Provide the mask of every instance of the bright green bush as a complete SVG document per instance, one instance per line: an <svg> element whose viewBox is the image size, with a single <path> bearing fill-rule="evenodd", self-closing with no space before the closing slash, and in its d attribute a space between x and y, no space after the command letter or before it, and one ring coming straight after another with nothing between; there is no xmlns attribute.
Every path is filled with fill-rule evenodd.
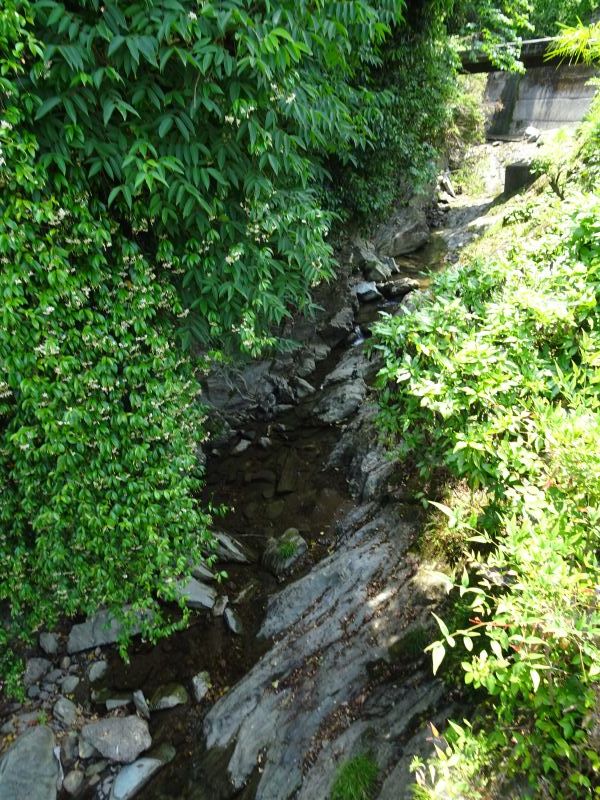
<svg viewBox="0 0 600 800"><path fill-rule="evenodd" d="M337 771L331 792L330 800L371 800L376 785L379 772L378 765L369 754L361 754L341 764Z"/></svg>
<svg viewBox="0 0 600 800"><path fill-rule="evenodd" d="M432 292L406 317L385 318L377 327L375 344L386 360L379 376L382 427L401 455L413 454L424 477L439 467L485 491L496 507L496 525L486 533L465 529L465 535L481 549L471 557L456 590L471 606L470 625L454 633L440 620L441 640L430 647L436 670L449 647L462 651L465 684L489 692L478 731L457 727L449 736L452 745L433 763L436 779L421 769L422 797L486 797L492 784L497 795L510 792L501 776L527 778L535 797L572 798L590 796L600 774L600 758L597 751L600 661L600 615L595 587L600 583L598 548L600 541L600 187L596 180L594 194L581 194L577 180L591 181L587 148L597 125L595 106L584 130L581 153L587 161L572 164L563 202L550 189L536 201L526 200L527 214L507 214L504 230L495 230L495 247L478 246L484 255L452 268L432 281ZM475 753L487 770L470 770L464 759Z"/></svg>
<svg viewBox="0 0 600 800"><path fill-rule="evenodd" d="M65 186L59 198L47 191L47 177L34 136L26 130L18 81L24 37L14 8L6 5L0 13L0 38L5 49L3 87L6 99L0 124L0 297L0 564L0 602L9 606L0 629L1 669L15 668L13 647L40 629L55 625L59 616L96 612L101 605L119 612L127 604L127 624L134 624L136 611L151 612L143 627L146 634L165 633L174 624L157 601L175 599L175 582L208 544L207 519L194 498L201 484L196 448L203 437L195 376L173 343L175 316L182 309L173 286L156 275L162 265L150 263L137 242L125 236L100 202ZM28 44L35 55L37 46L32 38Z"/></svg>

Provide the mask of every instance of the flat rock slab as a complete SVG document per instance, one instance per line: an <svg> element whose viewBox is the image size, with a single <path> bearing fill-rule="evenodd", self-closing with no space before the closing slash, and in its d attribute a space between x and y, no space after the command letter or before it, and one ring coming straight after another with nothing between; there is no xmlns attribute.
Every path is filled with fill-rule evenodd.
<svg viewBox="0 0 600 800"><path fill-rule="evenodd" d="M87 724L82 728L81 735L83 739L101 753L105 758L122 763L130 763L151 746L152 742L147 722L135 716L108 718Z"/></svg>
<svg viewBox="0 0 600 800"><path fill-rule="evenodd" d="M369 664L389 660L388 648L391 641L411 624L422 624L429 619L429 609L415 602L411 580L414 568L407 552L418 523L406 519L398 509L390 506L379 512L372 503L353 511L341 525L338 550L322 561L309 573L271 598L259 636L275 640L270 650L239 683L210 709L203 724L207 752L198 759L199 773L209 796L226 771L231 785L227 792L215 796L232 797L246 785L260 762L261 767L256 786L256 800L311 800L328 797L340 757L346 758L369 747L362 742L369 729L375 730L382 769L392 769L422 716L441 705L444 690L440 682L433 681L427 668L378 691L370 685ZM357 702L358 720L346 711ZM412 782L407 766L404 783ZM336 724L346 717L347 725Z"/></svg>
<svg viewBox="0 0 600 800"><path fill-rule="evenodd" d="M200 582L194 578L190 578L187 582L181 582L177 587L177 594L184 599L186 604L191 608L211 610L215 604L217 596L216 590L210 586Z"/></svg>
<svg viewBox="0 0 600 800"><path fill-rule="evenodd" d="M108 610L102 610L82 623L72 627L66 647L69 654L77 653L89 649L116 642L119 638L123 630L123 624L118 620ZM140 627L137 623L133 628L132 633L139 633Z"/></svg>
<svg viewBox="0 0 600 800"><path fill-rule="evenodd" d="M57 796L57 781L59 774L59 764L53 753L55 741L53 732L47 726L38 726L21 735L0 760L0 799L5 800L54 800Z"/></svg>
<svg viewBox="0 0 600 800"><path fill-rule="evenodd" d="M166 744L153 756L144 757L125 767L120 771L115 780L110 795L110 800L129 800L139 793L140 791L159 770L175 756L175 750Z"/></svg>

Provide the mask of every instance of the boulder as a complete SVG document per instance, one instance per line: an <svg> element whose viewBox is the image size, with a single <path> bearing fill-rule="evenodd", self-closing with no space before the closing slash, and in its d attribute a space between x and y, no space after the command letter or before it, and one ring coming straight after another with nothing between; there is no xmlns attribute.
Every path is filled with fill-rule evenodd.
<svg viewBox="0 0 600 800"><path fill-rule="evenodd" d="M108 669L108 665L105 660L95 661L96 662L91 663L88 669L88 678L91 683L99 682L106 674Z"/></svg>
<svg viewBox="0 0 600 800"><path fill-rule="evenodd" d="M296 528L288 528L279 538L270 538L267 543L262 559L264 566L276 576L278 576L288 571L307 551L307 544Z"/></svg>
<svg viewBox="0 0 600 800"><path fill-rule="evenodd" d="M49 655L56 655L58 651L58 646L59 640L57 634L46 632L40 633L39 643L42 650Z"/></svg>
<svg viewBox="0 0 600 800"><path fill-rule="evenodd" d="M148 749L152 743L147 722L134 715L125 717L113 717L86 724L81 731L81 738L93 747L106 758L121 763L129 763L135 760L143 751Z"/></svg>
<svg viewBox="0 0 600 800"><path fill-rule="evenodd" d="M78 714L76 705L71 701L64 697L60 697L55 704L53 710L53 715L55 719L66 727L72 726L75 722Z"/></svg>
<svg viewBox="0 0 600 800"><path fill-rule="evenodd" d="M187 691L182 685L175 683L171 683L160 687L153 693L149 703L149 708L153 711L166 710L189 702L189 697Z"/></svg>
<svg viewBox="0 0 600 800"><path fill-rule="evenodd" d="M63 782L63 789L70 795L75 795L79 792L84 780L84 774L81 770L75 769L67 773Z"/></svg>
<svg viewBox="0 0 600 800"><path fill-rule="evenodd" d="M221 531L214 531L212 534L215 540L215 549L210 551L215 553L220 561L227 563L232 562L246 564L256 560L254 554L246 547L233 537Z"/></svg>
<svg viewBox="0 0 600 800"><path fill-rule="evenodd" d="M183 598L187 606L191 608L211 610L215 604L217 593L215 589L203 583L201 583L194 578L190 578L189 580L180 582L177 586L177 593L180 598Z"/></svg>
<svg viewBox="0 0 600 800"><path fill-rule="evenodd" d="M48 672L51 666L51 662L44 658L36 658L27 659L25 671L23 677L23 682L25 686L30 686L40 681Z"/></svg>
<svg viewBox="0 0 600 800"><path fill-rule="evenodd" d="M152 754L144 757L121 769L113 784L109 800L130 800L142 789L160 768L172 760L175 755L175 749L170 745L163 745Z"/></svg>
<svg viewBox="0 0 600 800"><path fill-rule="evenodd" d="M224 619L227 626L230 631L236 635L241 635L243 631L241 620L236 612L231 608L229 607L225 609L224 615Z"/></svg>
<svg viewBox="0 0 600 800"><path fill-rule="evenodd" d="M210 675L207 671L203 671L192 677L192 686L194 697L197 702L201 702L208 693L212 687Z"/></svg>
<svg viewBox="0 0 600 800"><path fill-rule="evenodd" d="M360 281L354 288L354 292L359 302L365 303L381 299L382 297L381 293L377 289L375 281Z"/></svg>
<svg viewBox="0 0 600 800"><path fill-rule="evenodd" d="M57 782L59 775L59 763L54 754L55 738L49 727L38 726L29 730L19 737L0 759L0 798L8 800L24 798L22 800L55 800L57 795Z"/></svg>
<svg viewBox="0 0 600 800"><path fill-rule="evenodd" d="M329 424L340 422L355 413L364 401L367 393L367 386L362 378L358 378L351 382L337 384L324 392L314 409L315 416L322 422Z"/></svg>
<svg viewBox="0 0 600 800"><path fill-rule="evenodd" d="M82 623L72 627L67 644L67 651L71 654L116 642L124 631L123 623L107 610L102 610ZM141 624L134 623L131 632L135 634L140 632ZM139 619L141 623L141 615L137 614Z"/></svg>
<svg viewBox="0 0 600 800"><path fill-rule="evenodd" d="M375 235L374 243L378 254L393 257L411 253L427 243L429 236L429 231L424 210L417 206L410 205L397 210L392 217L379 228Z"/></svg>

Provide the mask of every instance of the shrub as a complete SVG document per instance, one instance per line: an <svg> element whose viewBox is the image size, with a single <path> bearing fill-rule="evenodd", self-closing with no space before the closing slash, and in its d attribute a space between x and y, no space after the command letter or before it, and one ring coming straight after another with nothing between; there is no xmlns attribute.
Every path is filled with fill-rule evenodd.
<svg viewBox="0 0 600 800"><path fill-rule="evenodd" d="M449 731L449 747L432 763L440 786L423 786L424 796L486 797L485 781L502 784L501 774L525 776L538 797L578 798L591 791L600 774L597 735L600 617L595 589L600 580L598 549L600 526L600 361L600 202L598 194L582 194L577 180L590 178L580 162L571 166L564 202L548 191L536 204L526 199L527 213L507 216L488 246L477 247L481 254L433 279L431 292L410 315L385 319L376 327L375 344L386 360L379 376L382 428L401 454L415 454L423 477L440 466L486 492L494 506L497 522L485 532L474 533L470 519L464 536L481 549L471 555L456 590L470 606L469 623L453 632L440 620L441 640L430 646L435 672L449 647L461 651L465 685L485 689L489 696L477 733L462 727ZM463 759L478 752L493 775L474 774ZM592 111L581 146L584 154L597 122Z"/></svg>

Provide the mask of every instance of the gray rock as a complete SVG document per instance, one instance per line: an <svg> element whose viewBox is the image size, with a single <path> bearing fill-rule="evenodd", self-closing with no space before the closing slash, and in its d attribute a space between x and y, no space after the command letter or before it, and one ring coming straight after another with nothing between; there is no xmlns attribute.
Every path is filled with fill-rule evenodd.
<svg viewBox="0 0 600 800"><path fill-rule="evenodd" d="M192 686L194 697L197 702L201 702L208 693L212 687L210 675L207 671L203 671L192 677Z"/></svg>
<svg viewBox="0 0 600 800"><path fill-rule="evenodd" d="M68 670L71 666L71 658L68 656L63 656L60 661L59 664L60 668L65 671Z"/></svg>
<svg viewBox="0 0 600 800"><path fill-rule="evenodd" d="M63 739L61 743L61 761L64 766L68 767L74 763L78 756L78 734L71 730Z"/></svg>
<svg viewBox="0 0 600 800"><path fill-rule="evenodd" d="M288 494L297 490L300 470L302 466L301 462L295 450L289 450L285 456L280 475L276 489L278 494Z"/></svg>
<svg viewBox="0 0 600 800"><path fill-rule="evenodd" d="M212 610L212 613L214 617L222 616L228 604L229 600L227 595L223 595L218 597Z"/></svg>
<svg viewBox="0 0 600 800"><path fill-rule="evenodd" d="M146 700L144 693L140 690L133 691L133 700L135 707L138 712L144 719L149 720L150 718L150 709Z"/></svg>
<svg viewBox="0 0 600 800"><path fill-rule="evenodd" d="M105 706L108 712L119 708L123 708L130 704L132 696L127 693L124 693L123 696L119 696L111 697L105 700Z"/></svg>
<svg viewBox="0 0 600 800"><path fill-rule="evenodd" d="M80 736L78 743L78 749L79 757L84 760L95 757L99 754L98 750L91 744Z"/></svg>
<svg viewBox="0 0 600 800"><path fill-rule="evenodd" d="M67 645L67 652L71 654L116 642L119 638L123 631L123 624L119 621L107 610L102 610L83 623L73 626L69 635ZM141 624L135 623L132 628L132 633L139 633ZM144 615L137 614L138 619Z"/></svg>
<svg viewBox="0 0 600 800"><path fill-rule="evenodd" d="M63 789L70 795L76 795L82 786L85 776L81 770L75 769L67 773L63 782Z"/></svg>
<svg viewBox="0 0 600 800"><path fill-rule="evenodd" d="M375 235L374 242L377 252L381 255L394 257L413 252L425 244L429 238L429 231L424 210L414 205L410 205L397 210L393 216L378 229Z"/></svg>
<svg viewBox="0 0 600 800"><path fill-rule="evenodd" d="M351 382L336 385L324 392L313 411L316 417L321 421L328 424L332 424L346 419L357 411L366 398L367 387L362 377Z"/></svg>
<svg viewBox="0 0 600 800"><path fill-rule="evenodd" d="M51 668L51 662L44 658L39 658L38 657L28 659L23 677L23 682L25 686L30 686L40 681Z"/></svg>
<svg viewBox="0 0 600 800"><path fill-rule="evenodd" d="M61 669L54 669L47 673L44 680L48 684L56 683L61 681L65 676L65 672Z"/></svg>
<svg viewBox="0 0 600 800"><path fill-rule="evenodd" d="M384 296L390 299L400 298L403 297L410 292L420 288L420 284L418 280L408 277L403 276L395 279L386 284L378 285L379 289Z"/></svg>
<svg viewBox="0 0 600 800"><path fill-rule="evenodd" d="M40 688L37 684L30 686L27 690L27 697L30 699L34 700L38 698L41 692Z"/></svg>
<svg viewBox="0 0 600 800"><path fill-rule="evenodd" d="M149 702L149 707L151 711L166 710L189 702L189 697L187 691L182 685L175 683L171 683L160 687L154 692Z"/></svg>
<svg viewBox="0 0 600 800"><path fill-rule="evenodd" d="M350 756L367 749L362 739L372 730L373 750L385 772L399 760L405 743L422 718L443 707L443 685L432 680L428 669L380 689L374 689L368 673L369 664L388 657L388 643L393 634L417 620L428 620L429 610L414 605L408 549L418 528L418 519L408 521L391 505L372 516L378 507L370 504L341 524L337 550L317 564L312 571L271 598L259 636L274 640L270 649L234 688L216 702L204 719L207 754L200 757L200 770L220 753L231 784L229 797L241 790L255 770L258 758L262 764L255 788L255 800L289 800L296 795L304 800L329 796L340 753ZM362 696L359 720L343 713L346 706ZM331 729L330 743L321 736L324 727L339 717L346 723ZM399 785L411 782L408 766ZM311 751L315 759L306 765L305 757ZM206 785L207 796L211 796L212 785ZM313 747L318 740L322 749Z"/></svg>
<svg viewBox="0 0 600 800"><path fill-rule="evenodd" d="M80 682L80 678L74 675L69 675L64 678L61 683L61 689L65 694L69 694L75 691Z"/></svg>
<svg viewBox="0 0 600 800"><path fill-rule="evenodd" d="M354 287L354 291L359 302L365 303L381 299L382 295L378 290L375 281L361 281Z"/></svg>
<svg viewBox="0 0 600 800"><path fill-rule="evenodd" d="M251 441L245 439L241 439L231 450L232 454L240 454L246 451L251 445Z"/></svg>
<svg viewBox="0 0 600 800"><path fill-rule="evenodd" d="M224 615L224 619L226 624L230 631L236 635L241 635L243 630L243 626L239 617L235 611L229 607L225 609Z"/></svg>
<svg viewBox="0 0 600 800"><path fill-rule="evenodd" d="M108 668L108 663L104 660L96 661L91 664L88 669L88 678L91 683L95 683L99 681L106 675Z"/></svg>
<svg viewBox="0 0 600 800"><path fill-rule="evenodd" d="M295 382L296 396L297 394L298 399L303 399L315 393L315 389L312 385L302 378L297 378Z"/></svg>
<svg viewBox="0 0 600 800"><path fill-rule="evenodd" d="M288 571L307 551L307 544L296 528L289 528L278 538L270 538L267 543L262 559L264 566L276 576L278 576Z"/></svg>
<svg viewBox="0 0 600 800"><path fill-rule="evenodd" d="M85 776L88 778L98 775L104 771L108 766L108 761L104 759L93 763L88 766L85 771Z"/></svg>
<svg viewBox="0 0 600 800"><path fill-rule="evenodd" d="M211 610L214 606L216 600L217 594L215 589L203 583L201 583L194 578L190 578L187 582L180 582L177 586L177 594L184 599L186 604L191 608Z"/></svg>
<svg viewBox="0 0 600 800"><path fill-rule="evenodd" d="M59 777L59 764L54 754L55 739L51 729L45 726L39 726L29 730L19 737L0 759L0 798L7 800L55 800L57 793L57 781Z"/></svg>
<svg viewBox="0 0 600 800"><path fill-rule="evenodd" d="M70 700L64 697L60 697L55 704L53 708L53 715L55 719L66 727L70 727L76 722L78 712L76 705Z"/></svg>
<svg viewBox="0 0 600 800"><path fill-rule="evenodd" d="M202 563L200 563L192 568L192 576L198 580L202 582L213 581L215 578L213 572Z"/></svg>
<svg viewBox="0 0 600 800"><path fill-rule="evenodd" d="M129 763L135 760L142 752L150 747L152 743L147 722L135 716L108 718L87 724L81 730L81 738L90 744L106 758L122 763Z"/></svg>
<svg viewBox="0 0 600 800"><path fill-rule="evenodd" d="M116 777L110 795L110 800L130 800L143 788L159 769L174 758L175 750L169 745L162 745L155 753L142 758L123 768Z"/></svg>
<svg viewBox="0 0 600 800"><path fill-rule="evenodd" d="M56 633L42 632L39 637L39 643L42 650L49 655L57 655L59 640Z"/></svg>
<svg viewBox="0 0 600 800"><path fill-rule="evenodd" d="M218 559L225 563L230 562L246 564L256 560L254 554L244 545L230 535L220 531L214 531L213 535L215 539L215 550L210 552L216 553Z"/></svg>

